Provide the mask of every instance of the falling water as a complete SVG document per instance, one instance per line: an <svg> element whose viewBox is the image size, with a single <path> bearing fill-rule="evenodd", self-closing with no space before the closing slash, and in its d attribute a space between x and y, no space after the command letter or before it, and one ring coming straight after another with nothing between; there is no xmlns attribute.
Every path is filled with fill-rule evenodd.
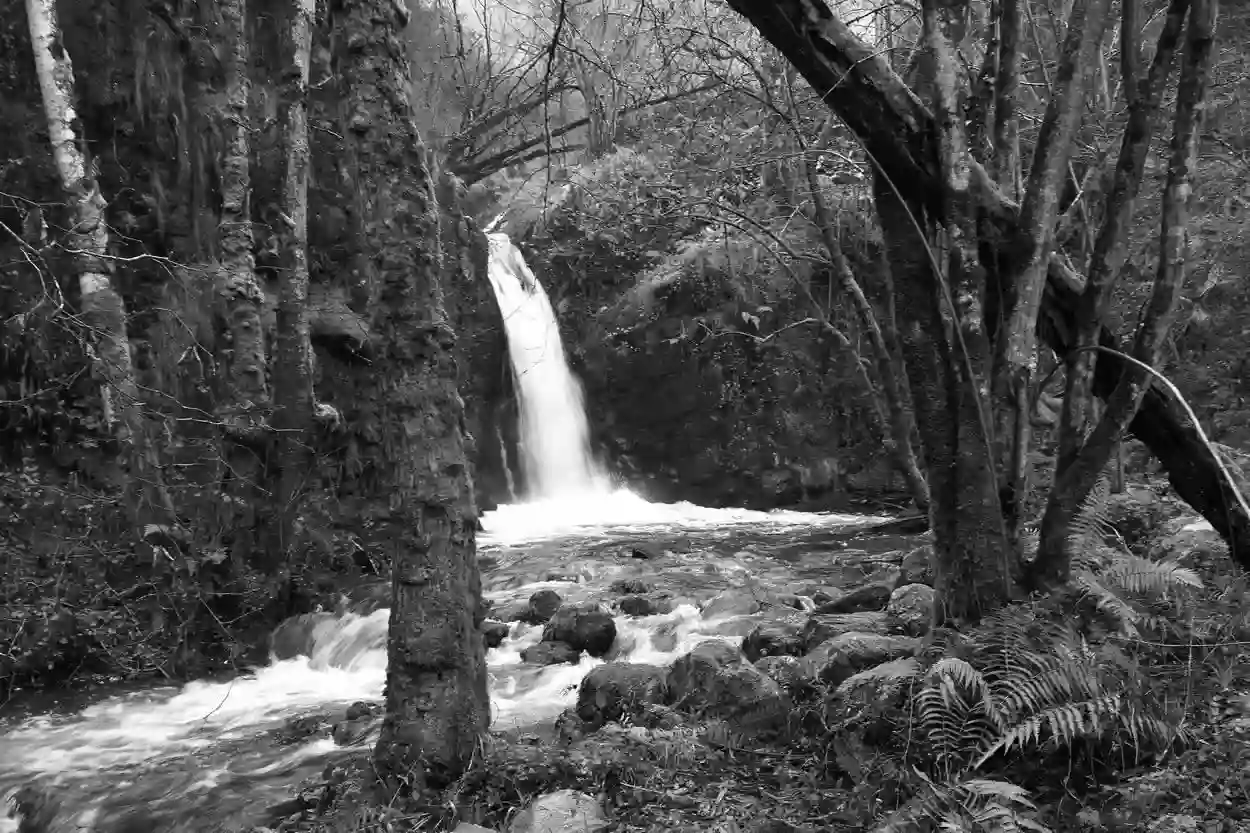
<svg viewBox="0 0 1250 833"><path fill-rule="evenodd" d="M539 500L608 496L612 491L610 480L592 454L581 385L568 366L552 305L545 291L509 237L503 233L488 234L490 249L488 275L503 316L520 407L520 446L527 498Z"/></svg>
<svg viewBox="0 0 1250 833"><path fill-rule="evenodd" d="M641 617L619 616L611 660L665 664L706 638L741 639L731 620L705 619L693 602L746 579L782 571L781 580L797 581L790 566L759 555L752 549L786 545L793 537L864 520L850 516L703 508L688 503L654 504L612 484L591 453L581 387L567 365L550 300L506 234L490 234L489 277L503 313L521 408L522 463L528 489L527 502L502 506L484 516L479 548L499 561L486 573L485 594L500 607L525 601L536 590L554 588L571 601L603 597L617 578L659 574L656 562L621 556L608 542L619 541L628 553L637 541L675 538L685 543L665 555L663 577L684 601L669 613ZM276 742L270 735L295 717L342 711L355 700L379 700L385 678L387 609L368 612L319 613L298 619L305 631L299 653L225 682L204 681L109 697L77 713L50 713L0 727L0 833L16 830L16 820L4 816L4 800L32 779L55 788L85 827L105 806L145 806L182 818L223 818L229 813L256 813L288 797L292 786L322 770L329 759L366 750L376 733L356 740L345 749L321 734L299 743ZM578 663L543 667L522 662L521 651L541 638L544 629L516 623L502 644L488 652L494 728L549 725L559 711L573 702L581 678L601 660L584 657Z"/></svg>

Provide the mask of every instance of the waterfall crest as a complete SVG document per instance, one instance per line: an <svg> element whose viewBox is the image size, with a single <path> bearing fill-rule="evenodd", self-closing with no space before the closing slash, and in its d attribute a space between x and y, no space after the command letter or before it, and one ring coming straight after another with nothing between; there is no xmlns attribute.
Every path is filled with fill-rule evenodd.
<svg viewBox="0 0 1250 833"><path fill-rule="evenodd" d="M554 310L544 289L526 263L522 254L505 233L488 233L489 247L488 276L502 313L519 403L520 454L525 486L524 497L529 500L580 499L613 492L609 476L592 454L582 386L567 364Z"/></svg>

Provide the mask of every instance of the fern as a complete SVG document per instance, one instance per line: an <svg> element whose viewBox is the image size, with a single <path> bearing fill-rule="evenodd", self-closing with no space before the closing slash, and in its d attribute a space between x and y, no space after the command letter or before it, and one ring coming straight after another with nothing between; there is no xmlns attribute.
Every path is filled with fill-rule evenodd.
<svg viewBox="0 0 1250 833"><path fill-rule="evenodd" d="M984 833L1049 833L1050 829L1035 819L1036 808L1025 789L1005 781L986 779L968 778L951 783L936 783L917 771L925 789L875 828L873 833L906 833L927 826L936 826L938 830Z"/></svg>

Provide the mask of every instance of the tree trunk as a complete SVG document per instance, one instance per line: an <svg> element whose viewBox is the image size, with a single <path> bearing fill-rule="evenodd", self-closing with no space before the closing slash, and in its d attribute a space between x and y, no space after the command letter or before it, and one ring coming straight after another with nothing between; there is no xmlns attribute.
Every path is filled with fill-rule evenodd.
<svg viewBox="0 0 1250 833"><path fill-rule="evenodd" d="M251 185L250 156L250 49L247 25L247 0L227 0L207 11L223 45L225 102L220 114L224 147L221 162L222 207L218 220L217 239L220 252L215 289L225 325L224 389L217 408L225 439L223 453L228 477L222 488L233 497L234 550L240 561L254 561L265 552L263 532L265 510L271 502L265 495L262 464L269 399L265 339L261 317L264 295L255 271L254 244L250 206Z"/></svg>
<svg viewBox="0 0 1250 833"><path fill-rule="evenodd" d="M942 216L942 172L934 138L937 134L932 116L874 49L859 40L822 0L729 0L731 6L746 18L789 59L861 141L890 185L891 195L911 206L918 216ZM1179 495L1202 514L1229 542L1233 555L1243 566L1250 567L1250 517L1230 495L1235 488L1196 429L1166 395L1152 387L1129 428L1160 459ZM1063 355L1072 341L1079 290L1054 260L1050 265L1039 324L1050 346ZM1006 258L1011 254L1019 219L1017 209L992 186L979 185L976 193L988 233L981 245ZM1097 364L1095 391L1101 398L1111 394L1126 363L1106 355ZM912 382L920 430L929 430L919 402L920 394ZM900 309L903 340L914 336ZM930 476L930 486L936 502L943 488ZM1115 339L1103 330L1101 341L1111 347Z"/></svg>
<svg viewBox="0 0 1250 833"><path fill-rule="evenodd" d="M1068 580L1068 544L1071 524L1104 469L1126 426L1133 419L1152 380L1142 368L1157 363L1159 350L1170 328L1179 294L1184 283L1193 170L1197 167L1199 134L1213 52L1218 0L1193 0L1183 67L1179 85L1167 183L1164 194L1159 260L1153 290L1135 337L1132 354L1141 366L1132 365L1122 374L1107 401L1107 408L1086 438L1067 437L1074 451L1057 465L1055 482L1042 522L1038 557L1030 567L1033 585L1054 586ZM1085 435L1084 425L1069 418L1072 409L1065 406L1063 432ZM1092 272L1084 293L1100 291ZM1126 139L1123 157L1137 150ZM1132 177L1132 167L1120 173ZM1131 206L1132 194L1125 197Z"/></svg>
<svg viewBox="0 0 1250 833"><path fill-rule="evenodd" d="M904 356L930 488L930 529L934 532L936 613L938 623L975 621L1013 598L1015 566L1003 521L990 459L990 441L979 413L978 391L959 356L952 325L942 313L941 279L928 255L936 246L936 230L930 226L925 237L920 232L921 207L901 201L895 188L878 175L874 190L894 286Z"/></svg>
<svg viewBox="0 0 1250 833"><path fill-rule="evenodd" d="M228 393L225 414L228 430L247 437L255 434L269 402L266 372L266 355L261 315L264 296L255 272L250 204L251 181L249 160L251 123L249 108L250 88L250 53L247 26L246 0L224 0L219 9L221 28L225 43L226 101L222 122L225 145L221 176L222 206L218 229L218 240L221 251L217 288L230 337L227 370Z"/></svg>
<svg viewBox="0 0 1250 833"><path fill-rule="evenodd" d="M92 164L85 155L86 144L74 105L74 76L71 58L62 41L55 0L27 0L26 8L37 73L46 114L54 161L63 187L74 208L74 225L69 234L69 246L77 255L83 317L88 324L95 370L100 380L104 423L112 428L121 448L120 468L138 488L121 483L134 522L139 526L145 522L167 523L173 519L172 503L164 488L158 460L145 426L127 331L127 317L123 299L112 284L106 205Z"/></svg>
<svg viewBox="0 0 1250 833"><path fill-rule="evenodd" d="M310 169L307 98L310 74L311 45L315 0L292 0L287 6L283 37L286 170L283 195L284 219L288 226L284 244L283 269L278 289L276 352L274 367L274 454L278 474L274 486L275 521L270 528L269 560L271 570L286 572L298 512L301 485L308 473L308 431L314 406L308 301L309 278L308 259L308 189Z"/></svg>
<svg viewBox="0 0 1250 833"><path fill-rule="evenodd" d="M423 146L414 124L408 94L408 63L402 38L404 7L389 0L337 0L333 3L338 67L348 90L348 123L343 125L366 250L379 288L375 320L379 340L375 370L357 391L358 432L366 468L361 479L371 498L390 510L379 512L375 538L391 547L393 596L388 644L386 714L374 759L380 786L388 792L443 787L467 768L490 719L482 626L484 615L475 545L476 513L465 450L464 406L457 390L454 336L447 319L441 287L437 209Z"/></svg>

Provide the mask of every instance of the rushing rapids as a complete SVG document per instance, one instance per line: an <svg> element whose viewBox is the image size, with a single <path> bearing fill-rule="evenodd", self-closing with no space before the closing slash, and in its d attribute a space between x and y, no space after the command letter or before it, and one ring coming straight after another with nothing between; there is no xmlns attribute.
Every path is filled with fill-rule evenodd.
<svg viewBox="0 0 1250 833"><path fill-rule="evenodd" d="M565 362L549 300L506 236L492 235L491 277L504 312L522 407L525 478L529 499L485 515L479 540L486 596L498 607L523 600L540 589L555 589L565 600L604 599L614 579L644 576L682 601L669 614L616 618L617 638L609 660L666 664L707 638L740 639L742 620L703 617L697 604L729 587L838 581L839 529L864 519L853 516L709 509L688 504L651 504L613 485L591 453L580 386ZM387 611L345 601L342 610L321 617L305 631L296 650L256 671L230 679L112 694L78 711L50 713L0 727L0 797L32 782L52 786L76 815L67 825L90 829L93 817L123 807L143 807L162 818L247 823L286 799L300 781L322 770L327 761L371 745L372 733L340 743L323 735L293 740L282 732L297 717L339 718L354 701L380 702L385 675ZM488 656L494 729L547 728L559 712L574 701L579 680L602 659L542 667L522 663L520 652L540 639L542 629L518 623ZM17 828L0 813L0 832ZM633 557L639 546L648 550L647 560Z"/></svg>

